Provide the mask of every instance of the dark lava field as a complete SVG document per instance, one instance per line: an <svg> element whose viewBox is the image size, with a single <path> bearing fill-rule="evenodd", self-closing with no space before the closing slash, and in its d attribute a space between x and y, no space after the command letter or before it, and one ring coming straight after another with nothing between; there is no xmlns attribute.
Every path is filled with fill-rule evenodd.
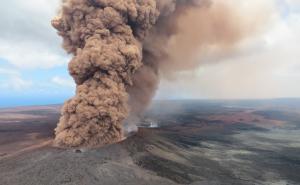
<svg viewBox="0 0 300 185"><path fill-rule="evenodd" d="M83 185L136 184L181 184L204 185L300 185L300 100L294 99L276 99L278 100L220 101L197 101L193 100L179 101L156 101L142 119L139 131L120 143L96 149L60 149L52 146L53 131L59 118L60 105L32 107L22 107L6 109L0 109L0 185L7 185L42 185L66 184ZM143 121L152 122L158 127L148 128Z"/></svg>

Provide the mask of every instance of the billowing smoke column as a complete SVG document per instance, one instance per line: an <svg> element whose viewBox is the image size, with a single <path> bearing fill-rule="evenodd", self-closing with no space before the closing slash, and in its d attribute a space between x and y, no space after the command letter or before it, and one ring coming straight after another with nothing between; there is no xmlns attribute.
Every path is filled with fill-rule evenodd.
<svg viewBox="0 0 300 185"><path fill-rule="evenodd" d="M65 103L60 121L56 129L56 136L55 141L57 145L68 147L95 147L117 142L123 139L123 121L130 116L137 117L145 110L154 95L159 83L159 76L166 76L176 71L192 69L197 66L197 51L201 49L208 52L213 47L215 51L221 48L229 48L246 35L239 24L233 24L232 20L236 18L228 7L218 1L197 0L64 0L59 16L52 21L53 26L63 38L63 48L74 56L69 64L69 71L77 84L76 95Z"/></svg>

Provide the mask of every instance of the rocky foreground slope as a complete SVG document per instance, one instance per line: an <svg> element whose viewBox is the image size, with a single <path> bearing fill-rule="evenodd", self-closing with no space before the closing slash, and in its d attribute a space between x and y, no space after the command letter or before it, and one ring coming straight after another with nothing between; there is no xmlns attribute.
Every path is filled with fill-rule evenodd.
<svg viewBox="0 0 300 185"><path fill-rule="evenodd" d="M160 104L146 115L147 119L156 121L158 128L140 128L138 133L119 143L98 149L82 150L54 148L51 144L53 130L59 116L58 107L21 108L9 110L0 110L0 185L54 185L58 184L69 185L119 185L175 184L210 185L271 185L284 184L295 185L300 184L300 144L300 112L298 108L290 108L285 105L273 107L269 107L258 105L244 106L236 106L213 102L169 102L167 106Z"/></svg>

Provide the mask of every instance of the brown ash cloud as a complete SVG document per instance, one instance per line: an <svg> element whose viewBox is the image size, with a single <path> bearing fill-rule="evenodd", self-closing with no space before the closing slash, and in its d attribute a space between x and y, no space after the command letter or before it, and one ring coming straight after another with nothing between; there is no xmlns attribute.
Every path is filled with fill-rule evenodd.
<svg viewBox="0 0 300 185"><path fill-rule="evenodd" d="M123 121L130 116L137 117L142 114L150 103L158 87L160 78L175 74L179 71L193 69L200 64L198 58L199 51L208 52L213 49L217 51L229 51L241 40L249 35L253 30L244 27L243 20L237 19L235 8L221 1L193 0L64 0L59 14L52 22L53 27L57 29L59 34L63 39L63 48L73 56L69 64L69 71L76 83L76 95L65 103L62 111L62 115L55 131L56 135L55 141L57 145L68 147L96 147L117 142L123 140Z"/></svg>

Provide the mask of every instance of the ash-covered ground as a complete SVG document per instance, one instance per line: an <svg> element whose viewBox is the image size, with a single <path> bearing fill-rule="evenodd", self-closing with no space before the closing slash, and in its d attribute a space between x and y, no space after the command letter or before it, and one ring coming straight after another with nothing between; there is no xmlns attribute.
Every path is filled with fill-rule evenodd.
<svg viewBox="0 0 300 185"><path fill-rule="evenodd" d="M147 128L144 123L137 134L120 143L93 150L81 150L63 149L52 147L53 130L58 122L60 106L22 107L11 109L0 109L0 185L71 184L85 185L94 184L153 184L232 185L236 184L247 185L296 185L300 184L300 100L293 99L287 100L238 101L156 101L144 117L152 128Z"/></svg>

